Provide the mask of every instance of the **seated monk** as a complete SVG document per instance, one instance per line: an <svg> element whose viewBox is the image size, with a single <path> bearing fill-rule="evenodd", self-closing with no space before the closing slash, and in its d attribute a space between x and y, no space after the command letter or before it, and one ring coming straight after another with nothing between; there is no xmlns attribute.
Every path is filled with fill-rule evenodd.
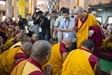
<svg viewBox="0 0 112 75"><path fill-rule="evenodd" d="M9 25L8 30L8 36L10 36L12 33L13 32L12 25ZM7 37L9 38L11 37Z"/></svg>
<svg viewBox="0 0 112 75"><path fill-rule="evenodd" d="M21 46L23 47L19 47L13 48L4 52L0 55L0 62L1 60L0 67L0 75L9 75L11 72L14 66L14 64L15 64L20 60L26 59L30 57L30 55L32 47L32 43L28 42L25 43Z"/></svg>
<svg viewBox="0 0 112 75"><path fill-rule="evenodd" d="M105 39L104 38L101 46L99 49L102 50L106 50L104 51L111 50L112 50L112 33L110 31Z"/></svg>
<svg viewBox="0 0 112 75"><path fill-rule="evenodd" d="M51 47L55 45L57 42L57 40L53 38L51 38L50 40L49 38L49 42L51 46Z"/></svg>
<svg viewBox="0 0 112 75"><path fill-rule="evenodd" d="M15 37L17 33L18 34L20 31L20 30L19 26L15 26L15 32L14 30L10 37L11 38Z"/></svg>
<svg viewBox="0 0 112 75"><path fill-rule="evenodd" d="M19 42L16 43L10 47L10 49L13 48L22 46L25 42L31 42L29 41L30 37L26 35L24 35Z"/></svg>
<svg viewBox="0 0 112 75"><path fill-rule="evenodd" d="M39 38L37 34L33 34L31 38L30 39L31 43L34 44L38 39Z"/></svg>
<svg viewBox="0 0 112 75"><path fill-rule="evenodd" d="M26 31L22 29L21 29L19 33L20 34L23 36L26 35Z"/></svg>
<svg viewBox="0 0 112 75"><path fill-rule="evenodd" d="M59 43L54 45L53 47L52 45L51 57L48 62L44 67L43 66L43 70L45 66L46 67L47 64L51 64L52 68L52 75L61 75L62 65L68 54L67 48L68 50L72 45L72 40L70 38L66 37L67 38L64 38L62 42Z"/></svg>
<svg viewBox="0 0 112 75"><path fill-rule="evenodd" d="M0 36L0 54L2 54L2 51L4 46L3 42L3 38Z"/></svg>
<svg viewBox="0 0 112 75"><path fill-rule="evenodd" d="M100 75L100 64L98 58L94 55L92 53L94 47L94 43L90 40L85 40L82 44L81 48L79 49L74 50L71 52L70 53L66 59L63 65L62 74L60 75Z"/></svg>
<svg viewBox="0 0 112 75"><path fill-rule="evenodd" d="M11 74L12 75L44 75L44 73L42 71L42 66L45 65L48 60L49 60L50 56L51 48L50 44L46 41L42 40L38 40L40 41L36 41L33 46L31 56L28 60L24 60L20 62L20 63L15 66Z"/></svg>
<svg viewBox="0 0 112 75"><path fill-rule="evenodd" d="M10 39L5 43L3 51L5 51L9 49L10 47L16 43L21 40L22 36L19 34L16 35L16 36Z"/></svg>

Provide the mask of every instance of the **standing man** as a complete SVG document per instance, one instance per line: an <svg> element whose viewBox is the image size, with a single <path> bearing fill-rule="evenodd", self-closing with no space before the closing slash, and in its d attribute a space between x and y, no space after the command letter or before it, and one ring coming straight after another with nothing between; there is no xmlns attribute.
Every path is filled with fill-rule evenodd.
<svg viewBox="0 0 112 75"><path fill-rule="evenodd" d="M85 13L83 8L81 6L77 6L79 7L76 7L75 12L75 14L77 18L75 20L75 24L72 25L71 28L62 30L63 29L56 29L59 31L66 32L70 32L76 28L76 32L77 42L77 48L80 48L81 47L81 43L85 40L88 39L92 40L95 44L93 52L94 55L98 56L98 47L101 46L102 40L101 41L102 35L99 23L97 22L95 17L93 15Z"/></svg>
<svg viewBox="0 0 112 75"><path fill-rule="evenodd" d="M67 8L63 7L60 9L61 15L62 16L59 16L56 20L54 28L55 29L59 27L60 23L61 22L63 18L62 13L63 10ZM59 36L60 36L59 32L54 31L54 37L55 39L58 38L58 42L60 42Z"/></svg>
<svg viewBox="0 0 112 75"><path fill-rule="evenodd" d="M62 18L62 20L59 27L61 29L66 29L70 28L73 24L74 22L74 18L71 18L69 14L69 10L67 9L66 9L62 11L64 18L63 20ZM60 40L65 39L63 38L67 37L71 38L73 43L72 42L72 46L69 51L74 50L72 49L76 49L76 34L75 30L70 31L72 32L60 32Z"/></svg>
<svg viewBox="0 0 112 75"><path fill-rule="evenodd" d="M57 15L57 11L55 10L53 10L51 14L50 25L50 34L51 38L54 38L54 26L56 21Z"/></svg>

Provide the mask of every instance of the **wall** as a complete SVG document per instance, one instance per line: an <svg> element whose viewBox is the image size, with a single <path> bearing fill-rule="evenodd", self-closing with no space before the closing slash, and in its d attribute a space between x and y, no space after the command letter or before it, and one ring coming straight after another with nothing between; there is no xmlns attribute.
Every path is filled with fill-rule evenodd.
<svg viewBox="0 0 112 75"><path fill-rule="evenodd" d="M102 20L103 24L105 23L108 17L108 16L112 16L112 8L104 8L103 11L97 11L99 10L96 11L98 15L98 16L102 16Z"/></svg>

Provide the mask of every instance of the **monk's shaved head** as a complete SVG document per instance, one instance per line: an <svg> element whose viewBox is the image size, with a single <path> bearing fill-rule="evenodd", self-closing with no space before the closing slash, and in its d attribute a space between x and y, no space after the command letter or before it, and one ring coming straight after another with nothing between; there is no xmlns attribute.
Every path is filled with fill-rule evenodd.
<svg viewBox="0 0 112 75"><path fill-rule="evenodd" d="M96 11L92 11L91 14L96 17L97 15Z"/></svg>
<svg viewBox="0 0 112 75"><path fill-rule="evenodd" d="M40 41L36 41L33 46L32 51L32 52L31 56L36 59L40 59L44 57L49 53L50 53L51 49L51 47L49 43L49 42L42 40L38 40Z"/></svg>
<svg viewBox="0 0 112 75"><path fill-rule="evenodd" d="M33 44L30 42L26 42L22 45L21 49L22 48L27 57L30 57Z"/></svg>
<svg viewBox="0 0 112 75"><path fill-rule="evenodd" d="M37 34L33 34L32 37L33 40L36 41L38 40L38 35Z"/></svg>
<svg viewBox="0 0 112 75"><path fill-rule="evenodd" d="M68 37L65 37L63 40L64 43L67 43L72 42L72 39Z"/></svg>
<svg viewBox="0 0 112 75"><path fill-rule="evenodd" d="M32 37L37 37L38 35L37 34L33 34Z"/></svg>
<svg viewBox="0 0 112 75"><path fill-rule="evenodd" d="M26 35L24 35L21 40L22 43L29 41L30 37Z"/></svg>
<svg viewBox="0 0 112 75"><path fill-rule="evenodd" d="M75 10L81 11L84 12L84 9L80 6L78 6L78 8L77 6Z"/></svg>
<svg viewBox="0 0 112 75"><path fill-rule="evenodd" d="M84 13L85 15L84 10L81 6L77 6L79 7L76 7L75 12L76 17L80 19L83 19L84 17Z"/></svg>
<svg viewBox="0 0 112 75"><path fill-rule="evenodd" d="M22 37L22 35L20 34L18 34L15 36L16 40L16 41L20 41Z"/></svg>
<svg viewBox="0 0 112 75"><path fill-rule="evenodd" d="M22 45L23 48L30 47L28 48L32 48L33 44L30 42L26 42ZM26 49L24 49L24 50L25 50Z"/></svg>
<svg viewBox="0 0 112 75"><path fill-rule="evenodd" d="M72 39L68 37L65 37L63 40L64 45L65 43L66 48L70 48L72 45Z"/></svg>
<svg viewBox="0 0 112 75"><path fill-rule="evenodd" d="M85 40L84 42L83 40L82 46L88 48L86 49L92 50L93 47L94 49L94 43L90 40Z"/></svg>

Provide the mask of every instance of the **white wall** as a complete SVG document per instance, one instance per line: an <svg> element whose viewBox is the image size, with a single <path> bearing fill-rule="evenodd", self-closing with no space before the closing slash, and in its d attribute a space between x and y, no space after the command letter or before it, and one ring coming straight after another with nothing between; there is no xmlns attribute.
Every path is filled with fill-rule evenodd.
<svg viewBox="0 0 112 75"><path fill-rule="evenodd" d="M112 8L104 8L103 11L97 11L99 10L96 11L98 15L98 16L102 16L102 20L103 24L105 23L108 17L108 16L112 16Z"/></svg>

